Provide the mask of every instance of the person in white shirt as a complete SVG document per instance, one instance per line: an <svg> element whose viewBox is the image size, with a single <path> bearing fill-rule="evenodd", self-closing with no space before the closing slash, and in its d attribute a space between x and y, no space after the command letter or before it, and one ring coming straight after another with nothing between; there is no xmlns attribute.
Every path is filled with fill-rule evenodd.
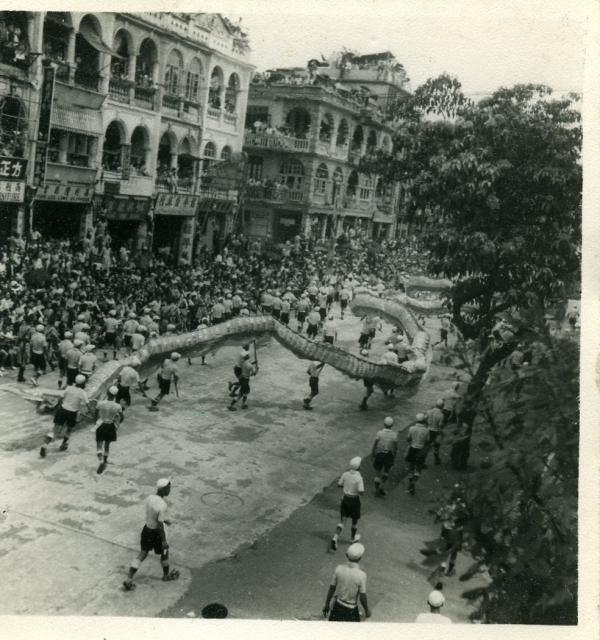
<svg viewBox="0 0 600 640"><path fill-rule="evenodd" d="M90 377L96 368L97 358L94 353L95 345L88 345L84 348L84 352L79 361L79 369L80 373L86 377L86 381Z"/></svg>
<svg viewBox="0 0 600 640"><path fill-rule="evenodd" d="M349 301L351 297L351 293L349 289L345 286L339 291L339 299L341 311L341 319L344 320L344 314L348 306Z"/></svg>
<svg viewBox="0 0 600 640"><path fill-rule="evenodd" d="M97 469L97 473L100 474L106 469L108 458L110 443L117 441L117 431L121 420L122 412L122 407L115 399L118 393L118 388L114 385L109 388L107 395L107 399L99 402L96 407L97 417L95 433L97 456L100 464Z"/></svg>
<svg viewBox="0 0 600 640"><path fill-rule="evenodd" d="M427 600L429 606L430 612L420 613L415 620L416 623L435 624L451 624L452 620L445 616L441 615L441 608L445 602L445 598L441 592L436 589L430 593Z"/></svg>
<svg viewBox="0 0 600 640"><path fill-rule="evenodd" d="M45 436L44 441L40 449L40 457L45 459L48 444L56 438L62 438L63 441L59 448L60 451L67 451L69 438L72 431L76 424L78 412L83 409L88 409L89 400L87 395L83 388L86 381L86 377L80 374L75 377L75 386L68 386L65 391L60 405L54 417L54 422L53 433L49 433Z"/></svg>
<svg viewBox="0 0 600 640"><path fill-rule="evenodd" d="M133 356L130 361L130 365L126 365L120 370L117 386L118 391L115 400L119 403L124 411L126 406L131 406L131 397L130 388L136 385L143 396L147 398L143 382L140 379L137 368L142 364L138 357Z"/></svg>
<svg viewBox="0 0 600 640"><path fill-rule="evenodd" d="M46 372L46 351L48 346L44 331L46 330L42 324L36 326L36 330L32 335L30 340L31 362L34 368L34 374L30 381L34 386L38 386L38 380L39 376Z"/></svg>
<svg viewBox="0 0 600 640"><path fill-rule="evenodd" d="M384 418L384 428L378 431L375 438L372 449L373 466L376 474L374 479L375 491L376 496L385 496L385 486L390 470L394 463L398 445L398 438L396 433L391 429L395 421L390 417Z"/></svg>
<svg viewBox="0 0 600 640"><path fill-rule="evenodd" d="M408 494L415 495L415 486L418 479L423 468L430 436L427 424L427 416L423 413L416 414L416 423L409 428L407 436L409 447L405 459L408 465L409 473L408 479L409 481Z"/></svg>
<svg viewBox="0 0 600 640"><path fill-rule="evenodd" d="M334 317L331 313L328 318L325 322L323 326L323 330L324 342L328 343L333 345L337 338L337 329L336 325L334 321Z"/></svg>
<svg viewBox="0 0 600 640"><path fill-rule="evenodd" d="M179 576L179 571L175 569L170 570L169 559L169 546L167 539L165 525L169 526L172 522L166 518L167 506L165 499L171 492L171 478L160 478L156 485L157 489L156 494L149 496L145 502L145 524L141 533L139 554L131 564L128 573L128 577L123 583L124 590L130 591L136 588L133 578L150 551L154 551L160 558L163 574L162 580L166 582L176 580Z"/></svg>
<svg viewBox="0 0 600 640"><path fill-rule="evenodd" d="M360 494L364 493L364 482L362 476L359 471L362 459L358 456L351 459L349 465L349 469L343 473L338 481L338 486L343 487L343 496L340 507L340 521L336 526L336 530L331 540L330 545L332 550L337 550L338 540L341 533L344 527L346 519L350 518L352 523L351 530L351 538L352 542L357 542L360 538L357 532L357 528L358 522L361 516L361 509Z"/></svg>
<svg viewBox="0 0 600 640"><path fill-rule="evenodd" d="M398 366L399 364L398 354L396 353L392 344L387 344L387 351L383 354L380 363L393 366Z"/></svg>

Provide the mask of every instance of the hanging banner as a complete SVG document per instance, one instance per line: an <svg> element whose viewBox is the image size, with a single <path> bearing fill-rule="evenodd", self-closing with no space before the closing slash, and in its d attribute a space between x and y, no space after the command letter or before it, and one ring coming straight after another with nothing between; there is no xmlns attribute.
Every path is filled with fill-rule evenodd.
<svg viewBox="0 0 600 640"><path fill-rule="evenodd" d="M76 203L89 203L94 193L94 186L75 186L56 184L43 184L37 191L35 199L38 201L56 201Z"/></svg>

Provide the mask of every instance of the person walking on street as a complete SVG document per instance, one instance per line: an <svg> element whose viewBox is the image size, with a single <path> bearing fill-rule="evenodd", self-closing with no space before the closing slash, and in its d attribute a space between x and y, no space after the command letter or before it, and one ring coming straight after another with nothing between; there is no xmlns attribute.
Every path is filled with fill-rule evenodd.
<svg viewBox="0 0 600 640"><path fill-rule="evenodd" d="M407 439L409 446L405 459L408 465L409 474L408 479L409 483L408 492L411 496L415 494L415 486L417 481L424 466L425 458L427 450L427 445L429 441L429 430L426 424L427 417L422 413L416 414L416 424L412 425L408 430Z"/></svg>
<svg viewBox="0 0 600 640"><path fill-rule="evenodd" d="M440 441L441 434L444 423L444 416L442 409L444 403L443 399L438 399L435 406L427 412L427 423L429 430L429 445L427 454L430 446L433 448L435 464L440 466L441 462L441 459L439 454L441 442ZM426 453L425 462L426 462L427 455Z"/></svg>
<svg viewBox="0 0 600 640"><path fill-rule="evenodd" d="M141 380L137 368L142 364L137 356L133 356L130 361L130 365L126 365L120 370L117 386L117 393L115 399L121 406L123 411L131 405L131 394L130 389L137 384L139 390L146 399L147 397L143 383ZM122 414L121 422L124 416Z"/></svg>
<svg viewBox="0 0 600 640"><path fill-rule="evenodd" d="M29 380L33 386L38 386L38 379L42 374L46 372L46 354L48 346L45 334L45 329L43 325L39 324L30 339L31 364L33 365L34 370L33 377Z"/></svg>
<svg viewBox="0 0 600 640"><path fill-rule="evenodd" d="M390 417L384 418L384 428L377 432L372 449L373 465L376 475L374 479L375 491L375 495L383 497L386 495L385 486L390 470L393 465L397 453L398 441L397 434L391 429L395 421Z"/></svg>
<svg viewBox="0 0 600 640"><path fill-rule="evenodd" d="M336 530L330 542L330 546L333 551L337 550L338 540L343 530L345 523L348 518L351 520L351 542L357 542L360 538L357 532L357 526L361 516L361 507L360 494L364 493L364 482L359 470L361 465L362 459L358 456L351 459L349 463L349 469L343 473L338 481L338 486L343 488L343 495L340 507L340 521L336 526Z"/></svg>
<svg viewBox="0 0 600 640"><path fill-rule="evenodd" d="M367 579L366 573L358 567L366 549L359 543L352 543L346 551L347 563L336 566L327 594L323 614L329 621L342 622L360 622L359 600L364 610L366 619L372 616L368 605L366 585ZM332 608L330 609L331 600L335 595L335 600Z"/></svg>
<svg viewBox="0 0 600 640"><path fill-rule="evenodd" d="M158 404L164 396L169 395L172 381L176 385L179 378L178 375L178 368L177 363L180 358L180 354L176 352L172 352L169 358L165 359L161 368L157 374L157 379L159 386L159 393L155 398L151 400L151 406L148 408L152 411L158 411Z"/></svg>
<svg viewBox="0 0 600 640"><path fill-rule="evenodd" d="M162 478L157 481L155 494L148 497L145 502L145 524L142 530L140 540L140 552L129 568L128 577L123 583L124 590L130 591L136 588L133 578L150 551L154 551L156 555L160 555L160 562L163 572L162 581L169 581L176 580L179 576L179 571L175 569L170 570L169 553L169 545L167 539L165 526L169 526L172 522L166 518L167 506L165 499L171 492L171 480L167 478Z"/></svg>
<svg viewBox="0 0 600 640"><path fill-rule="evenodd" d="M241 398L242 402L241 407L244 410L248 408L247 403L247 398L250 392L250 377L258 372L250 361L250 356L248 352L243 358L240 366L241 370L240 375L238 380L239 384L239 390L236 395L233 395L231 402L228 408L231 411L237 411L236 406L237 400Z"/></svg>
<svg viewBox="0 0 600 640"><path fill-rule="evenodd" d="M308 397L304 398L303 403L304 409L309 410L313 410L310 405L312 401L319 393L319 377L326 363L314 361L310 364L307 370L307 374L309 375L309 383L310 393Z"/></svg>
<svg viewBox="0 0 600 640"><path fill-rule="evenodd" d="M59 342L58 349L58 367L59 371L58 384L58 388L62 389L63 380L67 375L67 354L74 346L71 340L73 336L72 332L68 331L65 331L63 340Z"/></svg>
<svg viewBox="0 0 600 640"><path fill-rule="evenodd" d="M296 317L298 324L297 331L302 332L304 322L306 319L310 304L308 298L308 296L305 291L301 296L297 303L296 308Z"/></svg>
<svg viewBox="0 0 600 640"><path fill-rule="evenodd" d="M45 459L48 444L56 438L62 438L62 442L59 448L60 451L66 451L68 447L68 442L72 431L76 424L78 412L83 409L87 411L89 404L89 400L87 394L83 388L86 381L85 376L78 374L74 381L76 385L67 387L63 397L54 417L53 433L49 433L45 436L44 441L40 449L40 457Z"/></svg>
<svg viewBox="0 0 600 640"><path fill-rule="evenodd" d="M229 395L233 398L236 394L240 386L240 379L242 372L242 366L245 359L249 357L250 344L244 344L241 350L236 357L235 365L233 366L234 375L237 381L233 382L229 381L228 386Z"/></svg>
<svg viewBox="0 0 600 640"><path fill-rule="evenodd" d="M118 393L118 388L114 385L109 388L107 395L107 399L99 402L97 406L97 419L95 433L96 446L99 465L96 473L101 474L106 468L108 461L109 448L111 443L117 441L117 433L123 411L121 405L115 400Z"/></svg>
<svg viewBox="0 0 600 640"><path fill-rule="evenodd" d="M349 301L351 296L351 292L344 286L339 293L339 300L341 312L341 317L342 321L344 319L344 315L348 306Z"/></svg>
<svg viewBox="0 0 600 640"><path fill-rule="evenodd" d="M337 339L337 328L335 323L333 314L330 314L325 322L324 321L323 330L324 342L329 344L334 345Z"/></svg>
<svg viewBox="0 0 600 640"><path fill-rule="evenodd" d="M321 317L319 313L319 307L314 307L312 311L308 314L307 337L310 339L315 339L318 333L318 328L321 321Z"/></svg>

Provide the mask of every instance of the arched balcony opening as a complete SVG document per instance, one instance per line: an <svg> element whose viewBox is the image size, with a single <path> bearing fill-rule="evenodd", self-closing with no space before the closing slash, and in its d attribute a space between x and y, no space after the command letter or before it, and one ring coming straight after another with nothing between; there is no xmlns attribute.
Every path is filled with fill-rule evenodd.
<svg viewBox="0 0 600 640"><path fill-rule="evenodd" d="M311 124L311 120L310 115L307 110L301 107L296 107L289 111L286 117L286 125L290 130L292 136L301 139L307 139Z"/></svg>
<svg viewBox="0 0 600 640"><path fill-rule="evenodd" d="M315 178L315 182L314 193L318 195L325 195L329 178L329 173L327 167L323 162L316 168Z"/></svg>
<svg viewBox="0 0 600 640"><path fill-rule="evenodd" d="M223 101L224 77L222 69L217 65L213 70L211 74L209 87L208 102L209 107L216 110L221 109L223 105Z"/></svg>
<svg viewBox="0 0 600 640"><path fill-rule="evenodd" d="M358 174L356 170L352 170L348 177L346 191L347 195L352 198L356 196L359 180Z"/></svg>
<svg viewBox="0 0 600 640"><path fill-rule="evenodd" d="M164 82L165 92L163 96L163 107L179 111L179 95L184 91L183 80L183 59L181 53L175 49L170 52L166 65Z"/></svg>
<svg viewBox="0 0 600 640"><path fill-rule="evenodd" d="M30 18L27 12L21 11L0 11L0 59L2 63L17 67L25 70L29 67L30 50L30 46L28 29Z"/></svg>
<svg viewBox="0 0 600 640"><path fill-rule="evenodd" d="M130 92L131 82L130 78L131 66L135 61L131 36L125 29L120 29L115 35L113 42L113 50L114 54L111 57L111 75L109 85L109 94L112 99L126 103L130 103Z"/></svg>
<svg viewBox="0 0 600 640"><path fill-rule="evenodd" d="M351 151L356 152L361 152L362 145L364 138L364 134L362 126L357 125L354 131L350 147Z"/></svg>
<svg viewBox="0 0 600 640"><path fill-rule="evenodd" d="M169 131L165 131L160 139L157 154L157 179L156 181L158 189L163 191L176 192L177 188L177 141L175 135Z"/></svg>
<svg viewBox="0 0 600 640"><path fill-rule="evenodd" d="M0 155L18 157L24 157L27 137L27 120L25 107L20 99L11 96L7 96L0 101Z"/></svg>
<svg viewBox="0 0 600 640"><path fill-rule="evenodd" d="M123 125L117 121L113 121L108 126L104 137L102 153L102 165L103 171L114 172L122 172L122 156L123 152L122 148L126 141Z"/></svg>
<svg viewBox="0 0 600 640"><path fill-rule="evenodd" d="M333 118L330 113L326 113L321 120L319 130L319 140L323 142L330 142L333 135L334 129L334 123Z"/></svg>
<svg viewBox="0 0 600 640"><path fill-rule="evenodd" d="M100 89L102 63L102 56L106 54L113 55L112 51L103 41L100 23L95 16L88 14L81 20L75 43L75 83L85 88L96 91Z"/></svg>
<svg viewBox="0 0 600 640"><path fill-rule="evenodd" d="M348 142L349 130L348 122L342 118L338 126L336 140L336 146L340 147L344 147Z"/></svg>
<svg viewBox="0 0 600 640"><path fill-rule="evenodd" d="M135 80L135 105L149 109L154 109L155 88L154 87L157 81L158 67L158 51L155 43L151 38L147 38L142 41L136 60L134 82Z"/></svg>
<svg viewBox="0 0 600 640"><path fill-rule="evenodd" d="M74 60L74 56L75 34L73 30L71 18L69 13L59 12L47 12L44 21L42 47L44 58L56 64L56 79L65 82L69 82L69 62Z"/></svg>
<svg viewBox="0 0 600 640"><path fill-rule="evenodd" d="M376 151L377 145L377 135L375 131L371 129L367 137L366 147L366 151L368 154L372 154Z"/></svg>
<svg viewBox="0 0 600 640"><path fill-rule="evenodd" d="M131 142L131 166L134 173L141 176L150 176L151 153L150 136L148 130L143 126L137 126L132 133Z"/></svg>
<svg viewBox="0 0 600 640"><path fill-rule="evenodd" d="M179 146L177 161L177 177L179 190L187 192L192 192L195 179L197 159L192 153L192 146L188 138L185 138Z"/></svg>
<svg viewBox="0 0 600 640"><path fill-rule="evenodd" d="M200 90L202 79L202 66L200 60L194 57L191 62L186 75L186 80L185 95L186 99L194 103L200 103Z"/></svg>
<svg viewBox="0 0 600 640"><path fill-rule="evenodd" d="M221 160L224 161L228 161L230 160L232 155L232 151L230 146L226 145L227 146L224 146L221 152Z"/></svg>
<svg viewBox="0 0 600 640"><path fill-rule="evenodd" d="M240 90L241 83L237 73L232 73L229 78L225 95L225 112L232 114L236 112L237 108L238 95Z"/></svg>

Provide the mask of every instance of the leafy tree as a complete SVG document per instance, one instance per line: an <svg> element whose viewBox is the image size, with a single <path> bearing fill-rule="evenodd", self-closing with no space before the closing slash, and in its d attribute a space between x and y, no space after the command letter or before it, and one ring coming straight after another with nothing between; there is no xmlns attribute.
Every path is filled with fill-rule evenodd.
<svg viewBox="0 0 600 640"><path fill-rule="evenodd" d="M469 475L464 497L470 514L464 532L468 550L478 561L462 579L473 573L480 565L484 564L492 580L487 586L465 592L463 596L478 604L473 617L485 622L533 624L577 624L577 504L578 482L578 343L566 337L552 337L537 319L529 318L538 328L523 349L523 354L532 360L527 365L495 367L481 396L475 443L481 457L481 469Z"/></svg>
<svg viewBox="0 0 600 640"><path fill-rule="evenodd" d="M453 322L464 338L476 340L482 355L467 392L468 407L474 408L494 366L513 351L525 328L504 340L500 348L491 348L491 331L502 312L549 306L564 297L566 286L579 279L581 218L581 129L575 94L554 100L551 89L542 85L522 85L501 89L476 104L460 97L460 84L445 77L428 82L397 112L400 120L395 137L393 153L362 158L360 169L365 173L382 175L387 182L401 182L404 194L404 206L409 216L426 211L434 214L435 224L422 238L431 255L429 272L452 279L455 284L448 297ZM471 410L467 421L471 426L477 410ZM431 119L427 114L454 118ZM467 458L470 439L466 438Z"/></svg>

